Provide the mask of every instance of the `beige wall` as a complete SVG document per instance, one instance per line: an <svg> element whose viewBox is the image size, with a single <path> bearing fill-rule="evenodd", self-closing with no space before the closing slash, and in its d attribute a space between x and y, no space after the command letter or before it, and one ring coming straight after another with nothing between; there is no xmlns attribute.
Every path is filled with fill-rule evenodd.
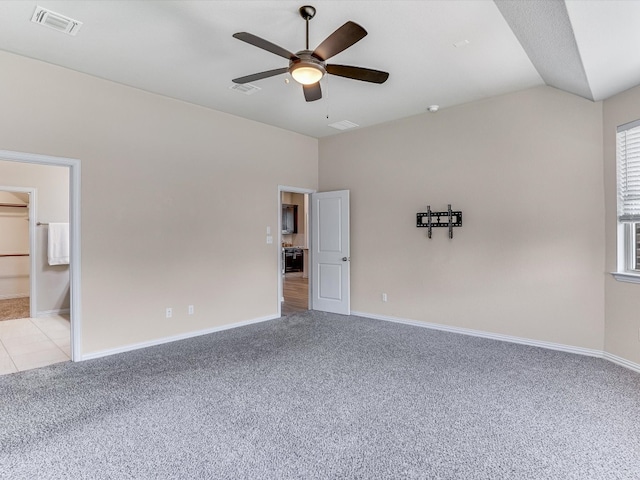
<svg viewBox="0 0 640 480"><path fill-rule="evenodd" d="M44 223L53 222L69 222L69 171L67 167L47 166L4 161L0 157L0 185L35 189L37 198L36 213L36 220ZM69 283L69 267L65 265L49 266L47 256L47 226L36 227L36 252L30 252L36 263L36 307L37 313L42 314L61 311L68 311L70 298ZM8 145L4 140L0 142L0 150L12 150L4 147ZM28 273L28 261L24 261L25 265ZM0 132L1 139L5 132ZM29 289L27 285L27 294Z"/></svg>
<svg viewBox="0 0 640 480"><path fill-rule="evenodd" d="M639 363L636 286L618 283L604 273L615 269L615 125L639 118L640 88L606 100L603 106L546 86L318 140L152 94L0 51L0 98L4 115L0 116L0 149L77 158L82 162L82 276L83 350L85 354L276 314L277 310L277 261L280 245L266 245L266 227L278 228L277 185L324 190L349 188L352 202L352 307L355 311L443 324L596 349L605 350ZM446 209L447 202L463 211L464 223L450 242L444 229L436 229L430 241L425 230L415 228L415 214L430 204L434 210ZM606 262L605 266L604 192L606 183ZM164 319L165 306L174 308L173 320ZM188 304L195 305L196 315L187 316ZM389 302L381 303L382 292L388 293ZM42 206L38 217L49 219ZM604 130L604 179L602 163Z"/></svg>
<svg viewBox="0 0 640 480"><path fill-rule="evenodd" d="M360 312L430 322L599 350L604 346L604 217L602 155L602 105L547 87L540 87L365 129L320 139L319 186L321 190L350 189L351 195L352 310ZM463 227L454 229L454 240L448 240L446 229L434 229L432 240L426 239L426 229L415 228L415 215L431 205L432 210L446 210L448 203L463 213ZM388 293L388 303L381 302L382 293Z"/></svg>
<svg viewBox="0 0 640 480"><path fill-rule="evenodd" d="M640 118L640 87L636 87L604 101L604 162L606 225L606 272L616 271L616 235L617 225L616 214L617 210L616 163L616 127ZM607 352L639 364L640 360L640 285L616 281L612 276L606 275L605 287L606 309L606 331L605 348Z"/></svg>
<svg viewBox="0 0 640 480"><path fill-rule="evenodd" d="M279 244L266 245L266 227L278 228L278 184L315 189L317 185L318 151L316 139L148 93L0 51L0 103L4 111L0 119L0 149L76 158L82 161L82 349L85 354L277 314ZM165 307L173 307L173 319L165 320ZM187 316L187 305L195 305L195 315Z"/></svg>

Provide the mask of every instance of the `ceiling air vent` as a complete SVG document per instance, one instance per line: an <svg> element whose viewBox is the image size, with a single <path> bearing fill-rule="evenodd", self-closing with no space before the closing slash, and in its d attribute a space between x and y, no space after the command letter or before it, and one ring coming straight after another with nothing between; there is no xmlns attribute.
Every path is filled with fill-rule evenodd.
<svg viewBox="0 0 640 480"><path fill-rule="evenodd" d="M244 84L234 84L228 88L237 91L246 95L251 95L255 93L260 90L261 90L261 88L251 84L248 83Z"/></svg>
<svg viewBox="0 0 640 480"><path fill-rule="evenodd" d="M33 15L31 21L38 24L43 25L58 31L75 36L83 24L83 23L65 16L49 10L38 5Z"/></svg>
<svg viewBox="0 0 640 480"><path fill-rule="evenodd" d="M347 120L343 120L341 121L337 122L327 125L330 127L340 130L345 130L357 127L360 125Z"/></svg>

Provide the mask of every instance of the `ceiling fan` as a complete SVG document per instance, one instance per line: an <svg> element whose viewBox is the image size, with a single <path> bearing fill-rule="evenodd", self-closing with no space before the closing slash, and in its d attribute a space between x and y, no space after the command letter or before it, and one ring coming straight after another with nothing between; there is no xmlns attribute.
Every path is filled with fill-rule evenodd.
<svg viewBox="0 0 640 480"><path fill-rule="evenodd" d="M328 59L348 48L366 36L368 32L355 22L348 21L330 35L313 51L309 50L309 21L315 16L316 10L313 6L300 6L299 13L306 22L306 48L295 53L289 51L266 40L246 32L235 33L233 37L250 44L285 58L289 60L289 66L282 68L266 71L233 79L234 83L243 84L289 72L293 78L302 85L305 98L307 102L318 100L323 96L319 82L326 73L357 80L381 84L387 80L389 73L366 68L346 65L326 64Z"/></svg>

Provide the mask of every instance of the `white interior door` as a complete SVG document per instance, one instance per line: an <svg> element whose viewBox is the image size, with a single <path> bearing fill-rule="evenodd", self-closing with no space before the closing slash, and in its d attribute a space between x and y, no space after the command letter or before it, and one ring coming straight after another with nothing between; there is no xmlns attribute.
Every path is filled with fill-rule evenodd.
<svg viewBox="0 0 640 480"><path fill-rule="evenodd" d="M311 260L311 284L312 288L311 309L316 310L350 315L350 258L349 235L349 190L311 194L311 219L312 223Z"/></svg>

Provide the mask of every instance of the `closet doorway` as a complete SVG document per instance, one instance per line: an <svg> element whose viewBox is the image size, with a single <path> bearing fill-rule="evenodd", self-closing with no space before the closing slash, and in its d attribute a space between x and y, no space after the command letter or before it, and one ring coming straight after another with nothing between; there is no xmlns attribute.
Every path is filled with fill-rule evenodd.
<svg viewBox="0 0 640 480"><path fill-rule="evenodd" d="M31 272L31 244L33 243L32 234L29 222L29 210L31 198L34 194L33 189L13 188L0 190L0 321L31 317L35 309L31 293L33 289L33 276Z"/></svg>
<svg viewBox="0 0 640 480"><path fill-rule="evenodd" d="M33 248L34 239L30 220L31 198L35 196L35 190L26 188L7 188L0 191L0 321L24 318L34 316L35 309L33 263L31 255Z"/></svg>
<svg viewBox="0 0 640 480"><path fill-rule="evenodd" d="M48 255L50 242L48 236L49 225L36 221L40 214L39 202L45 215L59 215L61 219L68 221L69 209L69 193L68 168L2 162L3 178L11 179L14 186L0 186L0 374L13 373L71 360L71 348L69 294L69 272L68 257L64 265L51 265ZM37 185L38 187L16 186L26 184ZM42 195L38 195L38 189L42 190Z"/></svg>
<svg viewBox="0 0 640 480"><path fill-rule="evenodd" d="M12 373L72 359L80 361L80 289L79 220L80 167L78 160L16 152L0 151L0 175L2 182L0 193L9 192L14 196L17 204L24 203L28 207L7 207L28 210L28 217L20 219L28 224L29 245L25 251L16 249L18 242L8 246L11 251L3 249L7 246L0 243L0 254L16 255L11 257L0 257L0 262L6 259L26 259L29 266L27 277L22 270L0 267L0 275L16 277L29 281L25 292L24 284L16 286L21 296L29 295L29 313L25 318L0 320L0 374ZM49 245L60 245L59 241L52 243L49 235L51 223L61 224L70 226L67 246L71 247L66 258L60 254L60 249L49 250ZM57 231L61 225L54 225Z"/></svg>

